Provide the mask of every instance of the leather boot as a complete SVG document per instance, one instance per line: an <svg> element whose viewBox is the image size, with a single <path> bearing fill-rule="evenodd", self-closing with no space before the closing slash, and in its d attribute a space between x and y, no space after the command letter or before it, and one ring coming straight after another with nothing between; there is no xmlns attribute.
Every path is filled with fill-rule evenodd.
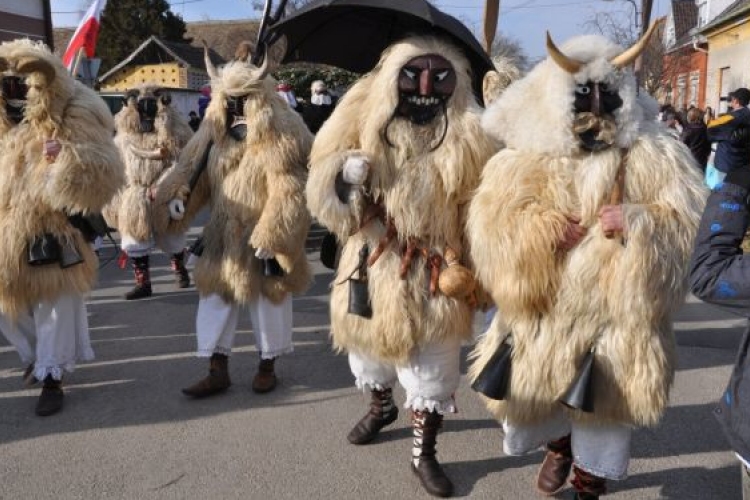
<svg viewBox="0 0 750 500"><path fill-rule="evenodd" d="M252 390L257 393L267 393L271 391L276 387L277 379L274 369L275 363L275 358L261 360L258 367L258 371L254 377L252 383Z"/></svg>
<svg viewBox="0 0 750 500"><path fill-rule="evenodd" d="M393 403L392 393L392 389L388 388L381 391L375 390L371 391L370 411L358 422L348 434L347 439L351 444L360 445L367 444L374 440L382 428L394 422L398 416L398 407Z"/></svg>
<svg viewBox="0 0 750 500"><path fill-rule="evenodd" d="M149 256L132 258L136 282L136 286L130 291L126 293L125 298L127 300L136 300L152 296L152 289L150 277Z"/></svg>
<svg viewBox="0 0 750 500"><path fill-rule="evenodd" d="M594 475L584 471L577 467L573 467L574 478L571 481L575 491L574 500L598 500L601 495L605 495L607 491L606 484L606 479Z"/></svg>
<svg viewBox="0 0 750 500"><path fill-rule="evenodd" d="M442 424L443 417L436 412L420 411L413 411L413 426L414 438L411 467L413 471L419 478L426 491L433 496L442 497L450 497L453 492L453 485L436 459L436 438L438 430Z"/></svg>
<svg viewBox="0 0 750 500"><path fill-rule="evenodd" d="M38 383L39 381L34 375L35 364L31 362L27 367L24 372L22 379L24 387L31 387Z"/></svg>
<svg viewBox="0 0 750 500"><path fill-rule="evenodd" d="M573 463L570 434L557 440L547 443L548 452L538 473L537 482L537 488L544 495L551 496L555 494L563 488L569 475Z"/></svg>
<svg viewBox="0 0 750 500"><path fill-rule="evenodd" d="M210 357L210 364L209 375L187 388L182 389L183 394L195 398L202 398L223 392L231 386L228 369L228 356L216 353Z"/></svg>
<svg viewBox="0 0 750 500"><path fill-rule="evenodd" d="M63 405L64 394L62 388L62 381L53 379L51 375L47 375L43 382L43 387L35 409L36 416L49 416L58 412L62 409Z"/></svg>
<svg viewBox="0 0 750 500"><path fill-rule="evenodd" d="M185 252L184 249L182 252L171 255L171 269L173 270L178 288L188 288L191 283L188 271L184 264Z"/></svg>

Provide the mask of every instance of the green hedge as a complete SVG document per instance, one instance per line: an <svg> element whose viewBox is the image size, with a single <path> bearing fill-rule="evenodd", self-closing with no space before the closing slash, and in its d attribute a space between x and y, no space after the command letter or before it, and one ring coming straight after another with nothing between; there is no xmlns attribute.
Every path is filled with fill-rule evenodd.
<svg viewBox="0 0 750 500"><path fill-rule="evenodd" d="M317 80L323 80L330 89L343 88L347 88L359 78L358 74L335 68L324 68L293 66L288 66L279 69L272 74L277 80L289 83L293 88L296 96L304 99L309 100L311 92L310 88L312 83Z"/></svg>

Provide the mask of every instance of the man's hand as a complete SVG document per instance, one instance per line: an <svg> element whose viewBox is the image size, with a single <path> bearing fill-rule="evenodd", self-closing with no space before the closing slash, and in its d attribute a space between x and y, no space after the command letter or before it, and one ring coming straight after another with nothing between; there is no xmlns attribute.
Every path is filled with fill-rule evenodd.
<svg viewBox="0 0 750 500"><path fill-rule="evenodd" d="M606 237L611 238L618 232L625 235L626 231L624 220L622 205L604 205L600 210L598 216L603 231Z"/></svg>
<svg viewBox="0 0 750 500"><path fill-rule="evenodd" d="M172 199L168 204L171 219L176 220L183 220L185 213L184 202L180 199Z"/></svg>
<svg viewBox="0 0 750 500"><path fill-rule="evenodd" d="M43 148L43 153L45 157L49 163L53 163L61 151L61 145L57 139L49 139L44 141Z"/></svg>
<svg viewBox="0 0 750 500"><path fill-rule="evenodd" d="M580 219L575 217L568 217L568 223L566 227L562 238L558 243L558 249L565 251L570 250L576 246L585 235L588 229L580 225Z"/></svg>
<svg viewBox="0 0 750 500"><path fill-rule="evenodd" d="M261 260L266 260L271 259L275 257L275 253L272 250L264 248L258 248L255 253L255 257L256 257Z"/></svg>
<svg viewBox="0 0 750 500"><path fill-rule="evenodd" d="M347 158L342 169L342 178L345 183L353 185L363 185L369 175L370 164L369 159L365 156L358 153Z"/></svg>

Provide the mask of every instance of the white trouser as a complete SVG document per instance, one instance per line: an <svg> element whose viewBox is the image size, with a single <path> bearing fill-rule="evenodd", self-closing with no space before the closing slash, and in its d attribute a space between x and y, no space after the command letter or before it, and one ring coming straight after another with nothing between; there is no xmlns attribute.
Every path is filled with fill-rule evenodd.
<svg viewBox="0 0 750 500"><path fill-rule="evenodd" d="M240 312L242 305L225 302L217 293L200 297L196 320L197 342L198 346L197 353L198 357L208 357L215 353L230 355L233 345ZM246 304L249 311L256 343L256 348L260 351L262 359L270 359L293 351L292 336L292 298L290 293L280 304L275 304L261 294L258 299Z"/></svg>
<svg viewBox="0 0 750 500"><path fill-rule="evenodd" d="M17 350L23 363L35 363L34 376L41 381L49 374L56 380L61 380L64 371L73 372L76 361L88 361L95 357L91 348L85 304L82 296L70 294L62 296L52 302L41 302L32 307L29 312L19 316L15 322L10 322L6 316L0 314L0 329L6 338Z"/></svg>
<svg viewBox="0 0 750 500"><path fill-rule="evenodd" d="M523 455L537 450L549 442L570 434L574 462L577 467L600 478L615 480L626 479L630 456L630 446L632 427L620 424L584 424L572 421L561 410L550 419L536 425L520 425L504 422L503 427L505 432L504 451L507 455Z"/></svg>
<svg viewBox="0 0 750 500"><path fill-rule="evenodd" d="M450 339L444 342L429 344L416 348L406 363L401 366L379 361L358 352L349 352L350 368L356 379L356 386L364 390L392 388L397 379L406 390L406 402L404 407L420 411L436 411L440 413L456 413L454 394L458 387L460 376L460 351L461 343L459 339Z"/></svg>
<svg viewBox="0 0 750 500"><path fill-rule="evenodd" d="M127 234L121 234L121 248L129 257L134 258L143 257L149 255L152 249L158 246L165 253L169 255L181 252L185 248L186 238L186 234L158 234L153 238L146 241L139 241Z"/></svg>

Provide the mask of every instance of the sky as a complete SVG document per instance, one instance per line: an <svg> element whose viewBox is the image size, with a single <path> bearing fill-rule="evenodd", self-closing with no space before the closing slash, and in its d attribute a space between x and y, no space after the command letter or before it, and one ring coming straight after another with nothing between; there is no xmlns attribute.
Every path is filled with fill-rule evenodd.
<svg viewBox="0 0 750 500"><path fill-rule="evenodd" d="M633 22L635 18L635 5L640 9L640 0L501 0L498 29L499 33L519 42L527 55L533 60L545 56L545 31L549 30L558 45L573 36L592 31L586 25L586 20L591 18L598 12L608 12L625 22ZM257 17L259 13L253 10L251 0L168 0L174 13L181 15L185 21L224 20ZM484 0L435 0L435 4L444 11L458 18L480 38ZM53 24L57 27L76 25L92 0L52 0ZM652 19L659 15L665 15L669 9L670 0L654 0Z"/></svg>

